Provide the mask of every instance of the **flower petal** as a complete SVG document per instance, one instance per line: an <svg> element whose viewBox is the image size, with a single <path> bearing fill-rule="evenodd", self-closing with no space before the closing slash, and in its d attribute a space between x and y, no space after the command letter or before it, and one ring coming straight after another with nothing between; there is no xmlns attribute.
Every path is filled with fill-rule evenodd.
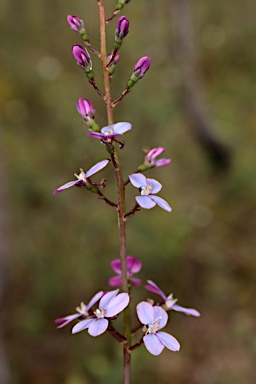
<svg viewBox="0 0 256 384"><path fill-rule="evenodd" d="M103 291L99 291L99 292L95 294L86 307L86 309L88 312L90 308L102 297L104 293Z"/></svg>
<svg viewBox="0 0 256 384"><path fill-rule="evenodd" d="M167 323L168 319L168 316L165 310L160 306L154 306L154 319L159 322L159 329L163 328Z"/></svg>
<svg viewBox="0 0 256 384"><path fill-rule="evenodd" d="M152 186L151 194L155 194L159 192L162 188L162 184L156 180L154 179L147 178L146 181L147 179L147 184L151 184Z"/></svg>
<svg viewBox="0 0 256 384"><path fill-rule="evenodd" d="M165 301L167 297L166 296L162 290L152 281L151 280L147 280L148 285L145 286L145 287L147 290L152 292L158 295L164 299Z"/></svg>
<svg viewBox="0 0 256 384"><path fill-rule="evenodd" d="M174 304L171 309L175 311L181 312L189 316L189 315L197 317L200 317L201 316L200 312L199 312L195 309L191 308L187 308L180 306L176 304Z"/></svg>
<svg viewBox="0 0 256 384"><path fill-rule="evenodd" d="M114 276L110 278L108 282L110 286L114 287L118 287L122 285L122 280L121 276Z"/></svg>
<svg viewBox="0 0 256 384"><path fill-rule="evenodd" d="M150 303L143 301L139 303L136 308L138 317L141 323L145 325L147 325L153 323L155 319L154 318L154 311L153 307Z"/></svg>
<svg viewBox="0 0 256 384"><path fill-rule="evenodd" d="M110 291L104 294L104 295L101 299L99 305L99 306L104 308L105 309L108 305L111 300L118 294L119 290L120 289L117 289L113 291Z"/></svg>
<svg viewBox="0 0 256 384"><path fill-rule="evenodd" d="M72 334L74 334L82 331L87 328L88 328L90 323L95 321L95 319L93 318L91 319L87 319L83 320L75 325L72 329Z"/></svg>
<svg viewBox="0 0 256 384"><path fill-rule="evenodd" d="M106 139L106 136L104 134L95 132L88 132L87 135L88 136L98 139L102 140Z"/></svg>
<svg viewBox="0 0 256 384"><path fill-rule="evenodd" d="M121 122L114 124L113 129L114 127L114 133L117 134L121 135L122 134L132 129L132 125L130 123L126 122Z"/></svg>
<svg viewBox="0 0 256 384"><path fill-rule="evenodd" d="M105 160L101 161L96 164L87 171L85 175L86 178L91 176L102 169L108 164L109 160Z"/></svg>
<svg viewBox="0 0 256 384"><path fill-rule="evenodd" d="M71 181L63 185L54 191L52 194L55 195L63 191L64 190L69 188L81 182L79 181L81 180L74 180L76 181Z"/></svg>
<svg viewBox="0 0 256 384"><path fill-rule="evenodd" d="M164 346L170 350L175 351L179 351L180 349L180 345L178 341L171 335L165 332L157 332L157 336L161 342L162 342Z"/></svg>
<svg viewBox="0 0 256 384"><path fill-rule="evenodd" d="M158 196L150 195L151 199L163 209L169 212L173 211L172 210L172 209L166 201Z"/></svg>
<svg viewBox="0 0 256 384"><path fill-rule="evenodd" d="M150 162L150 161L154 160L154 159L165 151L165 148L161 147L156 147L158 148L154 148L149 151L146 156L145 160Z"/></svg>
<svg viewBox="0 0 256 384"><path fill-rule="evenodd" d="M164 348L164 346L158 338L156 334L148 334L143 337L143 339L145 346L150 353L156 356L160 354Z"/></svg>
<svg viewBox="0 0 256 384"><path fill-rule="evenodd" d="M155 166L157 167L161 167L167 165L171 162L171 159L161 158L163 159L156 160L155 162Z"/></svg>
<svg viewBox="0 0 256 384"><path fill-rule="evenodd" d="M145 196L136 196L135 198L137 202L139 205L140 206L145 209L149 209L153 208L156 204L155 200L154 202L151 195L149 196L143 195Z"/></svg>
<svg viewBox="0 0 256 384"><path fill-rule="evenodd" d="M137 273L141 270L142 266L142 262L141 261L137 259L132 256L127 256L126 260L127 270L132 274Z"/></svg>
<svg viewBox="0 0 256 384"><path fill-rule="evenodd" d="M114 272L118 274L121 274L121 263L120 259L116 259L114 260L110 263L110 265L111 267Z"/></svg>
<svg viewBox="0 0 256 384"><path fill-rule="evenodd" d="M129 175L130 182L131 182L133 186L137 188L141 188L142 186L146 187L147 185L147 181L146 177L142 174L140 173L135 174Z"/></svg>
<svg viewBox="0 0 256 384"><path fill-rule="evenodd" d="M105 308L105 317L111 317L116 315L121 312L124 308L126 308L129 303L130 299L129 295L126 293L120 293L109 302Z"/></svg>
<svg viewBox="0 0 256 384"><path fill-rule="evenodd" d="M141 279L136 278L132 278L130 279L132 283L132 285L137 286L141 284Z"/></svg>
<svg viewBox="0 0 256 384"><path fill-rule="evenodd" d="M54 324L58 324L62 323L62 324L56 327L59 329L65 327L67 325L75 319L81 316L80 312L75 314L66 316L66 317L56 319L54 322L56 323Z"/></svg>
<svg viewBox="0 0 256 384"><path fill-rule="evenodd" d="M101 319L95 319L95 321L90 323L90 324L88 328L88 333L92 336L97 336L105 332L108 326L108 320L104 318L99 318Z"/></svg>

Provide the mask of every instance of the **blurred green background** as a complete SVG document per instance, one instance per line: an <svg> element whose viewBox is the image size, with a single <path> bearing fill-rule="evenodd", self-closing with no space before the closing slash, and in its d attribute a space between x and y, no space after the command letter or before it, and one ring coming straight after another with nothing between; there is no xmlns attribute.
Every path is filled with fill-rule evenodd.
<svg viewBox="0 0 256 384"><path fill-rule="evenodd" d="M159 209L141 211L128 221L128 253L144 261L141 277L144 281L149 278L157 282L166 293L173 292L181 305L195 307L203 314L200 319L190 318L178 313L171 313L169 323L165 330L174 335L183 346L178 354L166 350L158 357L151 356L143 346L133 353L132 383L185 384L255 384L256 340L255 269L256 177L255 165L256 125L256 3L252 0L237 0L233 2L198 0L190 2L197 56L197 69L203 83L203 98L214 126L214 136L230 150L230 167L216 168L192 131L182 101L180 64L177 58L175 0L135 0L126 6L124 13L130 21L130 31L121 49L121 58L112 82L114 98L121 93L136 61L142 56L152 56L152 65L147 74L115 110L116 121L131 121L134 129L125 136L126 145L120 154L126 176L143 161L142 146L165 146L166 156L172 158L171 165L147 173L164 184L160 195L172 205L173 211L170 215ZM99 48L97 1L1 0L0 7L1 33L0 112L1 134L0 150L1 240L1 319L2 354L0 369L5 384L117 384L122 382L122 354L118 344L107 334L94 339L85 332L71 337L70 327L57 331L53 322L55 318L72 313L81 300L87 302L98 289L108 289L108 278L113 275L108 263L118 256L118 236L115 211L85 190L75 188L52 197L52 191L72 178L81 166L85 169L106 157L105 149L99 142L86 136L87 128L76 111L75 104L79 97L90 98L96 109L96 120L100 126L107 125L103 101L95 94L71 55L71 44L80 43L79 36L70 29L66 21L66 14L73 14L83 18L93 46ZM108 182L107 195L115 198L115 178L109 166L95 180L107 176ZM142 286L133 291L133 305L149 296ZM110 51L116 21L108 26L108 40ZM93 61L98 83L102 85L99 62ZM128 208L132 207L135 191L129 186ZM111 14L115 1L107 0L107 15Z"/></svg>

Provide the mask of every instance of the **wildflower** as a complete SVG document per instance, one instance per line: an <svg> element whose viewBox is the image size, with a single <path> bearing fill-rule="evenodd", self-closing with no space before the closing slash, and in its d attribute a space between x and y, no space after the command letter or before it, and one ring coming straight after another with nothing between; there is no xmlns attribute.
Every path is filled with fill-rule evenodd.
<svg viewBox="0 0 256 384"><path fill-rule="evenodd" d="M184 313L184 314L194 316L199 318L200 314L196 309L183 307L176 304L177 300L173 298L173 293L168 296L166 296L163 292L153 281L149 280L147 280L147 284L148 283L145 287L147 290L152 292L163 298L166 309L167 310L172 310Z"/></svg>
<svg viewBox="0 0 256 384"><path fill-rule="evenodd" d="M125 16L121 16L118 20L116 24L115 36L115 40L121 42L128 33L129 31L129 22Z"/></svg>
<svg viewBox="0 0 256 384"><path fill-rule="evenodd" d="M87 99L84 99L80 98L77 103L77 109L79 113L80 114L82 115L85 121L86 122L90 122L93 118L94 120L95 110L92 103Z"/></svg>
<svg viewBox="0 0 256 384"><path fill-rule="evenodd" d="M84 25L83 20L82 20L75 16L69 15L67 17L68 24L70 25L71 29L75 30L77 32L82 32L80 31L84 30Z"/></svg>
<svg viewBox="0 0 256 384"><path fill-rule="evenodd" d="M137 278L132 278L133 274L137 273L141 270L142 264L142 262L132 256L127 256L126 258L127 272L128 278L132 284L132 285L136 286L140 285L141 281L141 280ZM109 280L109 285L114 287L123 285L122 284L121 271L121 263L120 259L116 259L112 261L110 265L113 270L118 276L111 277Z"/></svg>
<svg viewBox="0 0 256 384"><path fill-rule="evenodd" d="M155 167L159 167L167 165L171 162L171 159L166 159L164 158L156 160L156 156L157 157L165 151L165 148L161 147L157 147L150 150L147 154L145 158L145 162L148 163L150 168Z"/></svg>
<svg viewBox="0 0 256 384"><path fill-rule="evenodd" d="M92 336L97 336L105 332L108 327L109 322L108 318L115 316L120 313L123 309L127 307L130 299L128 293L122 293L118 294L119 289L112 291L108 292L100 299L99 306L94 312L94 316L81 321L73 327L72 332L74 334L80 332L85 329L88 329L88 333Z"/></svg>
<svg viewBox="0 0 256 384"><path fill-rule="evenodd" d="M56 319L55 322L57 324L61 324L56 328L62 328L69 324L71 322L76 319L83 319L89 316L89 311L94 304L103 296L104 292L100 291L101 292L96 293L90 301L89 304L85 305L82 301L80 305L81 306L76 307L76 309L77 313L60 318Z"/></svg>
<svg viewBox="0 0 256 384"><path fill-rule="evenodd" d="M146 178L142 173L136 173L138 174L133 174L129 176L129 178L133 186L140 189L141 196L136 196L136 201L142 208L149 209L153 208L157 204L163 209L169 212L172 210L168 203L163 199L154 195L162 189L162 185L157 181L153 179Z"/></svg>
<svg viewBox="0 0 256 384"><path fill-rule="evenodd" d="M168 316L164 309L159 306L153 306L149 303L144 301L137 305L137 313L138 317L142 324L146 325L146 333L143 339L145 346L150 353L156 356L160 354L165 347L173 351L179 351L180 345L178 341L174 337L169 334L158 330L162 329L166 325L168 318Z"/></svg>
<svg viewBox="0 0 256 384"><path fill-rule="evenodd" d="M151 63L151 58L146 56L139 59L139 61L135 64L134 68L133 73L130 78L127 84L127 87L130 88L135 84L137 83L137 81L143 77L149 68Z"/></svg>
<svg viewBox="0 0 256 384"><path fill-rule="evenodd" d="M126 122L121 122L105 127L101 128L101 133L93 132L88 132L87 135L97 139L99 139L105 142L110 143L111 143L113 139L117 136L119 136L128 131L131 130L132 126L130 123Z"/></svg>
<svg viewBox="0 0 256 384"><path fill-rule="evenodd" d="M72 50L73 55L78 65L79 65L87 71L91 71L92 66L90 57L86 50L81 46L79 45L73 45Z"/></svg>
<svg viewBox="0 0 256 384"><path fill-rule="evenodd" d="M87 180L88 178L102 169L108 164L109 160L102 160L89 169L85 174L82 168L80 171L79 175L75 174L76 179L78 180L68 182L57 189L53 192L53 196L63 191L64 190L74 186L83 186L85 187L89 185Z"/></svg>

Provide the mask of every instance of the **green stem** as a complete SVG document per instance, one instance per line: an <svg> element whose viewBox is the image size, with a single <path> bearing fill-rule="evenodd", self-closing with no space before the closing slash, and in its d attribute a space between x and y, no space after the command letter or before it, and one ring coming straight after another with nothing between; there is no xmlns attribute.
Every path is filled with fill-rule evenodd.
<svg viewBox="0 0 256 384"><path fill-rule="evenodd" d="M117 146L115 142L114 160L115 158L115 169L118 191L118 220L119 234L120 256L122 272L122 287L123 291L129 293L126 263L126 223L124 218L125 212L125 190L122 172L117 149ZM106 67L107 63L106 31L105 13L104 0L98 0L100 25L100 39L101 43L100 50L104 81L105 101L108 121L108 125L114 124L114 116L112 104L110 77ZM124 310L124 335L127 340L123 347L124 361L124 384L130 384L130 371L131 357L129 349L131 342L131 332L130 309L130 305Z"/></svg>

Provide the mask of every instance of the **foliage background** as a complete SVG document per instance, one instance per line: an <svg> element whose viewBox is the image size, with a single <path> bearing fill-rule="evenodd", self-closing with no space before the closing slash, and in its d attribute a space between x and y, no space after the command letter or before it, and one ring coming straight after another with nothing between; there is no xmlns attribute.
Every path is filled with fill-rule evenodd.
<svg viewBox="0 0 256 384"><path fill-rule="evenodd" d="M252 0L237 0L233 2L195 0L192 5L196 42L199 54L198 68L202 74L209 110L216 124L216 135L232 149L232 163L228 172L215 172L190 131L181 105L178 101L179 75L173 47L173 14L171 1L140 0L131 2L123 12L130 20L130 32L122 46L120 63L113 81L114 95L119 95L136 61L143 55L152 56L152 66L146 76L116 109L116 120L131 121L134 129L126 135L126 145L121 154L126 175L142 162L142 146L166 146L166 157L172 157L171 166L150 172L150 176L158 178L164 185L161 195L171 203L173 211L170 215L157 208L139 213L128 222L128 253L143 260L142 278L155 280L167 293L173 291L180 304L198 308L202 314L200 320L172 313L167 329L180 340L182 347L180 354L164 351L158 359L150 355L143 347L133 353L133 382L166 384L171 382L178 384L251 384L255 382L256 345L255 340L255 269L256 175L255 169L256 119L255 101L256 63L256 3ZM75 109L75 102L79 97L90 98L97 110L97 122L102 126L107 124L103 104L87 83L70 52L72 44L79 43L79 38L66 24L66 14L74 14L83 18L94 46L99 45L97 5L95 0L76 1L42 0L21 2L13 0L2 0L0 6L1 34L0 112L1 132L1 162L5 172L5 182L0 186L6 193L5 212L10 223L5 240L8 244L4 297L1 318L5 350L10 372L10 384L83 384L96 383L113 384L122 382L121 362L122 358L119 346L107 335L94 339L83 333L72 337L68 329L56 331L53 321L56 317L71 313L80 301L86 301L99 289L107 289L107 280L112 275L108 263L119 255L115 212L85 191L76 188L53 198L51 192L69 179L81 166L86 169L106 156L104 147L86 137L86 129ZM143 286L134 295L134 304L145 297ZM116 184L110 168L105 172L109 185ZM112 41L115 22L109 26L109 48ZM108 15L116 2L109 0L107 4ZM134 191L130 188L131 196L128 206L133 204ZM114 196L115 191L110 188L108 194Z"/></svg>

